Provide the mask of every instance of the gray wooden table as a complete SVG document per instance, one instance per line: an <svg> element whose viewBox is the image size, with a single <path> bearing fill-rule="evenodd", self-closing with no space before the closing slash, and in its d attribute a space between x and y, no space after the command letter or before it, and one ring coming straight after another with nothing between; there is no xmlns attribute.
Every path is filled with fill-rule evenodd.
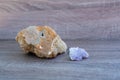
<svg viewBox="0 0 120 80"><path fill-rule="evenodd" d="M28 55L24 54L24 53L19 46L14 40L1 40L0 43L0 80L119 80L120 78L120 42L118 41L100 41L74 40L65 40L65 41L69 47L78 46L87 50L90 55L89 59L86 59L82 61L70 61L67 53L60 55L53 59L41 59L31 54Z"/></svg>

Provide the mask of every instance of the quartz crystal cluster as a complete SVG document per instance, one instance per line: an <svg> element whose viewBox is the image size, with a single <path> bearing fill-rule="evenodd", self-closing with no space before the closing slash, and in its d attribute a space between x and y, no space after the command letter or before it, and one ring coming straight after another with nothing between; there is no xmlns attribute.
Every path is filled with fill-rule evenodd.
<svg viewBox="0 0 120 80"><path fill-rule="evenodd" d="M71 47L73 48L69 48L69 56L71 60L75 60L76 61L84 59L89 57L89 54L87 53L88 52L83 49L78 47Z"/></svg>

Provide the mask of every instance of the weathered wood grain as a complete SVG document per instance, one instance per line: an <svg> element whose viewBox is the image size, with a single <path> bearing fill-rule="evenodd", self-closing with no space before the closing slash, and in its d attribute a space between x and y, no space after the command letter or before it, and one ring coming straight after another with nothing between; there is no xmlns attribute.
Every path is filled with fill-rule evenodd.
<svg viewBox="0 0 120 80"><path fill-rule="evenodd" d="M60 36L65 39L95 39L120 39L120 13L120 0L28 0L0 0L0 39L14 39L17 33L18 32L22 29L29 26L34 25L46 25L50 26L55 29Z"/></svg>
<svg viewBox="0 0 120 80"><path fill-rule="evenodd" d="M65 40L69 47L76 46L78 46L87 50L90 55L89 59L88 59L81 61L70 61L67 53L60 55L57 57L53 59L41 59L31 54L28 55L26 54L20 49L18 44L14 41L2 41L1 39L0 44L0 80L82 80L119 80L120 78L120 45L119 41L96 41L78 40Z"/></svg>

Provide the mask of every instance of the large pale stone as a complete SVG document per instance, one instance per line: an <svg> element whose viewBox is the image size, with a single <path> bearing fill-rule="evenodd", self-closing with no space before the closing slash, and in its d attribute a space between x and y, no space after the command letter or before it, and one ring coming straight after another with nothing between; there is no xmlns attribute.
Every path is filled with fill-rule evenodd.
<svg viewBox="0 0 120 80"><path fill-rule="evenodd" d="M16 37L16 41L20 44L20 46L25 52L26 53L32 52L33 53L37 56L43 58L53 58L57 56L57 55L62 53L66 51L67 47L67 46L63 40L61 40L61 38L56 33L53 29L47 26L31 26L29 27L25 29L24 29L18 33Z"/></svg>

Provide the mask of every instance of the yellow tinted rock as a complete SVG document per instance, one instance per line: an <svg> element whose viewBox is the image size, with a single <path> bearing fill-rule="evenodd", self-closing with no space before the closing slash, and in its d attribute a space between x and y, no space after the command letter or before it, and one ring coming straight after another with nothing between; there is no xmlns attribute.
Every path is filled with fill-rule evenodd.
<svg viewBox="0 0 120 80"><path fill-rule="evenodd" d="M65 43L53 29L47 26L31 26L29 27L25 29L24 29L18 33L16 37L16 41L20 44L20 46L25 52L26 53L32 52L33 53L37 56L43 58L53 58L57 56L57 55L62 53L66 51L67 47L67 45Z"/></svg>

